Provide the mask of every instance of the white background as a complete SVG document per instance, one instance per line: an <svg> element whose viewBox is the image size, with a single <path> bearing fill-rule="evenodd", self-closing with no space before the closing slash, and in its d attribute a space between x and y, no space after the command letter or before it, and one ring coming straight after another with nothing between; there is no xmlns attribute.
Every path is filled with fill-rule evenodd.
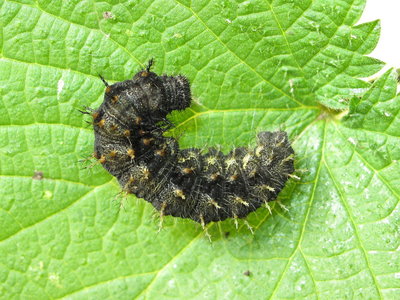
<svg viewBox="0 0 400 300"><path fill-rule="evenodd" d="M400 0L367 0L367 4L362 17L359 21L358 24L379 19L381 20L381 35L377 46L373 52L369 56L379 59L387 63L386 69L390 67L400 68Z"/></svg>

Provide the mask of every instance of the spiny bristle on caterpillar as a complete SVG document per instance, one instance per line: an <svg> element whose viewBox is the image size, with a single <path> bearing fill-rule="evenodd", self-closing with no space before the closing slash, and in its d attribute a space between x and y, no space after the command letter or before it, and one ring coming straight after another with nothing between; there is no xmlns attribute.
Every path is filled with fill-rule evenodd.
<svg viewBox="0 0 400 300"><path fill-rule="evenodd" d="M104 78L100 77L106 87L103 102L97 110L86 108L82 113L91 115L93 120L96 159L111 174L116 177L124 192L133 194L151 203L160 213L160 227L166 215L191 219L201 224L205 230L208 223L222 221L231 217L235 223L261 206L269 207L268 202L275 200L289 178L297 178L294 174L294 152L285 131L269 132L265 131L257 134L257 144L252 148L241 147L232 149L227 155L215 147L207 150L193 148L181 149L176 139L164 136L164 132L172 126L171 122L167 119L167 115L175 110L183 110L191 105L191 93L188 79L181 75L176 76L158 75L150 70L154 62L150 60L148 65L129 80L109 84ZM251 225L245 222L246 226L252 231Z"/></svg>

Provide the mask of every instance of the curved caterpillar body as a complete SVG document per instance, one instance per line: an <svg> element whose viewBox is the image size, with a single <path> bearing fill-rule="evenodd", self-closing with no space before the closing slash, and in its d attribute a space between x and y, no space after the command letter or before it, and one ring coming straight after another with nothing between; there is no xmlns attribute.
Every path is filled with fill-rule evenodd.
<svg viewBox="0 0 400 300"><path fill-rule="evenodd" d="M275 199L294 170L293 156L294 152L289 142L286 132L262 132L258 134L257 146L253 149L239 147L225 154L214 148L209 149L206 153L196 148L180 149L177 140L162 134L171 127L166 117L172 110L182 110L190 105L191 99L189 81L183 76L160 76L150 71L152 60L149 66L136 74L132 79L110 85L103 79L106 86L104 101L98 109L91 112L93 119L95 138L95 156L107 171L117 178L123 190L144 199L152 204L162 214L191 219L204 225L212 221L220 221L230 218L243 218L263 204Z"/></svg>

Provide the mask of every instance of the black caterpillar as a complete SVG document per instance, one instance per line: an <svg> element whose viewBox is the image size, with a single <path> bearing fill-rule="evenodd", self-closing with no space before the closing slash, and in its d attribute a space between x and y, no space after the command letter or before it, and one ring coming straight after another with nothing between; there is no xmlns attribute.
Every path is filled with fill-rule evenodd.
<svg viewBox="0 0 400 300"><path fill-rule="evenodd" d="M275 199L294 170L294 153L285 131L269 132L259 132L256 149L235 148L226 155L214 148L210 148L206 153L196 148L180 149L177 140L162 134L173 126L166 117L172 110L182 110L190 106L191 101L190 84L185 76L160 76L150 71L152 59L146 68L137 73L132 79L110 85L101 77L106 87L104 100L98 109L86 113L92 114L95 138L94 155L107 171L117 178L123 190L149 202L160 212L161 216L168 215L191 219L204 225L210 222L222 221L228 218L243 218L264 204Z"/></svg>

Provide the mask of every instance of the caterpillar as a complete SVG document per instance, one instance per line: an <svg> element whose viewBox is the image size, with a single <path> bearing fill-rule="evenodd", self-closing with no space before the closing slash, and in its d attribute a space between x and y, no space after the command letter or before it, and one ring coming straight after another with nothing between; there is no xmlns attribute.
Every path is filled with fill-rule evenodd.
<svg viewBox="0 0 400 300"><path fill-rule="evenodd" d="M94 147L94 156L110 174L116 177L123 190L149 202L160 212L161 218L167 215L190 219L204 226L211 222L216 222L231 218L235 220L243 218L264 204L276 199L288 179L294 171L294 152L285 131L270 132L266 131L258 133L256 147L252 148L238 147L225 154L213 147L205 151L196 148L180 149L176 138L163 136L173 125L166 116L174 110L183 110L191 105L191 94L189 80L184 76L160 76L150 70L154 60L150 60L146 68L142 69L131 79L110 85L100 76L106 87L103 102L98 109L90 109L85 112L92 115L95 140Z"/></svg>

